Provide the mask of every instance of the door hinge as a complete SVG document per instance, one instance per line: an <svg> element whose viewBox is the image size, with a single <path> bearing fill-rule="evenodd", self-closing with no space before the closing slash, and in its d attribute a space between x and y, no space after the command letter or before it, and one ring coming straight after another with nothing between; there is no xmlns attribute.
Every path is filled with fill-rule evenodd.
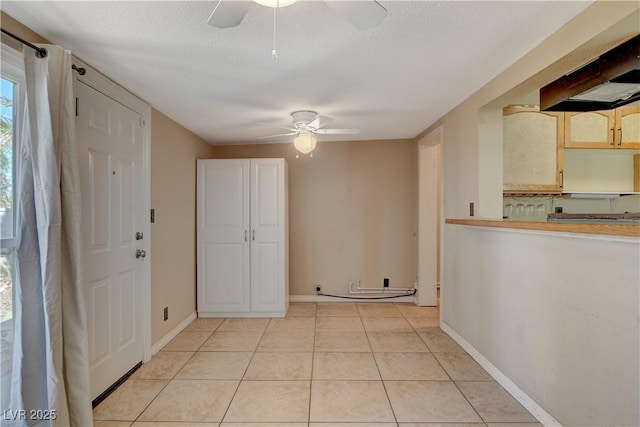
<svg viewBox="0 0 640 427"><path fill-rule="evenodd" d="M78 117L79 115L79 99L77 96L75 99L75 116Z"/></svg>
<svg viewBox="0 0 640 427"><path fill-rule="evenodd" d="M140 117L140 127L145 127L146 123L143 117Z"/></svg>

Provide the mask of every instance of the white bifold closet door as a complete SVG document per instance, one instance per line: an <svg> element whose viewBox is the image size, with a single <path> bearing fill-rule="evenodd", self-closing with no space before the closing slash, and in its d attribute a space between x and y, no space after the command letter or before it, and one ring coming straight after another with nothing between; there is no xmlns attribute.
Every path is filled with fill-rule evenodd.
<svg viewBox="0 0 640 427"><path fill-rule="evenodd" d="M198 311L231 312L245 312L250 310L250 285L249 202L250 169L248 160L198 160L198 210L197 214L198 234L198 285Z"/></svg>
<svg viewBox="0 0 640 427"><path fill-rule="evenodd" d="M284 264L284 229L285 221L284 198L284 159L255 159L250 161L251 169L251 197L250 216L252 233L250 254L251 262L251 312L275 312L283 309L284 295Z"/></svg>
<svg viewBox="0 0 640 427"><path fill-rule="evenodd" d="M217 160L198 160L198 312L200 316L246 315L283 316L286 311L288 295L288 262L286 238L287 219L286 166L284 159L243 159Z"/></svg>

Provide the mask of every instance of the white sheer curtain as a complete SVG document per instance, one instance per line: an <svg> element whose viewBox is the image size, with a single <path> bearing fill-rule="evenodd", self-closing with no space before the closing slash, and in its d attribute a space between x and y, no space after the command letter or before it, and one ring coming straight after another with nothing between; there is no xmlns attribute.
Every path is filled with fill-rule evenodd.
<svg viewBox="0 0 640 427"><path fill-rule="evenodd" d="M81 275L80 190L75 137L75 121L71 54L57 46L43 45L49 53L45 58L38 58L31 52L24 52L27 101L22 139L18 156L18 219L19 223L15 293L15 337L10 409L14 411L24 410L27 420L15 421L15 425L66 426L90 427L93 423L89 389L87 336Z"/></svg>

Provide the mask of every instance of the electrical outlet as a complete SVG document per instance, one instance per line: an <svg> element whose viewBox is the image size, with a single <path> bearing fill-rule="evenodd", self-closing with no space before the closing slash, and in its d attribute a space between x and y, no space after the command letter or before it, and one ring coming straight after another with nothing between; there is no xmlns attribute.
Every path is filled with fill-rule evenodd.
<svg viewBox="0 0 640 427"><path fill-rule="evenodd" d="M388 278L384 278L383 281L383 286L384 288L388 288L389 287L390 279Z"/></svg>
<svg viewBox="0 0 640 427"><path fill-rule="evenodd" d="M165 307L164 310L163 314L164 318L164 321L167 321L169 316L169 314L168 307Z"/></svg>

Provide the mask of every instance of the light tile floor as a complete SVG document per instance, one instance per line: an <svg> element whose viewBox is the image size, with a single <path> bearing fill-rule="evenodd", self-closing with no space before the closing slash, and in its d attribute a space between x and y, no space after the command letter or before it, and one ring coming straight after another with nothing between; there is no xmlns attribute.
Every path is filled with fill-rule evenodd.
<svg viewBox="0 0 640 427"><path fill-rule="evenodd" d="M406 303L292 303L285 319L197 319L191 324L93 411L97 427L248 427L275 426L290 427L436 427L444 425L451 427L529 427L540 426L532 416L498 384L457 344L439 329L439 313L437 308L422 308Z"/></svg>

